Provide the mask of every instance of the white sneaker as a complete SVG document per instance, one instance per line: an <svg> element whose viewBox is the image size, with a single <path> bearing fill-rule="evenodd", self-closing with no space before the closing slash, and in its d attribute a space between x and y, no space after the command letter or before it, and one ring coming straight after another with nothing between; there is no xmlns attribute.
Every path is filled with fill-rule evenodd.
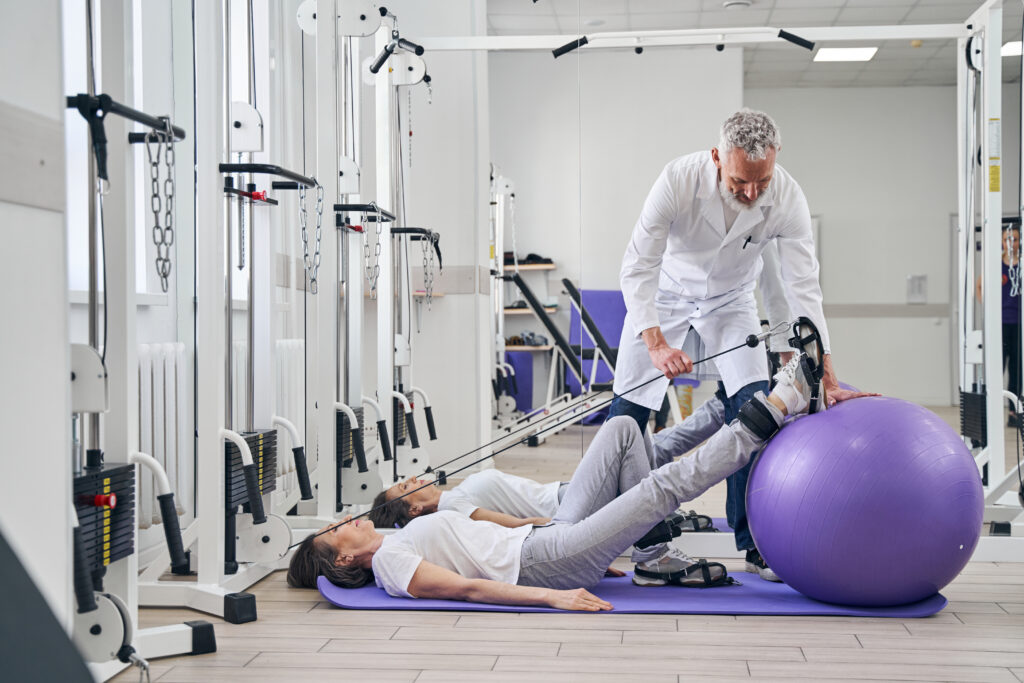
<svg viewBox="0 0 1024 683"><path fill-rule="evenodd" d="M821 408L820 393L820 383L815 380L807 364L807 359L804 353L798 353L784 366L780 370L774 377L776 383L770 394L782 400L786 406L788 415L795 415L808 412L815 412Z"/></svg>
<svg viewBox="0 0 1024 683"><path fill-rule="evenodd" d="M729 584L731 580L724 566L718 563L709 563L704 560L695 560L670 544L666 551L658 559L636 564L632 581L637 586L663 586L669 584L693 587L710 587Z"/></svg>

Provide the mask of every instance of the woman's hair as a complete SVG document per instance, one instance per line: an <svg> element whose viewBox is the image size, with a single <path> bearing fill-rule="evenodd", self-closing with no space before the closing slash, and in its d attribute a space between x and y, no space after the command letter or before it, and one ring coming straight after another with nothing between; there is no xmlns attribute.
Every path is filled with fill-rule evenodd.
<svg viewBox="0 0 1024 683"><path fill-rule="evenodd" d="M390 489L385 489L376 496L372 504L372 509L368 517L377 529L383 529L402 528L415 517L410 514L407 502L403 498L389 503L386 492Z"/></svg>
<svg viewBox="0 0 1024 683"><path fill-rule="evenodd" d="M724 155L734 148L742 149L751 161L765 160L769 149L779 149L781 145L781 136L773 119L766 113L745 108L732 115L722 124L718 149L720 155Z"/></svg>
<svg viewBox="0 0 1024 683"><path fill-rule="evenodd" d="M372 570L353 566L342 566L335 563L337 555L334 549L328 544L315 542L316 534L311 534L304 539L294 554L290 562L287 579L289 585L296 588L317 588L317 577L322 575L335 585L345 588L358 588L372 581L374 577Z"/></svg>

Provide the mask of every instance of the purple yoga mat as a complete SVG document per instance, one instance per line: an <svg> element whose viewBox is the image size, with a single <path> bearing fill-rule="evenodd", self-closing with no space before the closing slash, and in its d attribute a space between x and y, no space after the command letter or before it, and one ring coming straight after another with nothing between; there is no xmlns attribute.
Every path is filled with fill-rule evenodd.
<svg viewBox="0 0 1024 683"><path fill-rule="evenodd" d="M733 574L743 585L705 589L670 586L662 587L638 587L633 585L629 574L625 577L603 579L591 592L613 604L615 613L715 614L726 615L791 615L914 618L930 616L942 610L948 602L940 593L910 605L871 608L836 605L813 600L802 595L786 585L764 581L754 574L738 572ZM392 598L383 590L372 585L356 589L346 589L335 586L320 576L317 584L323 597L336 606L348 609L393 610L525 612L561 612L551 608L495 605L447 600Z"/></svg>

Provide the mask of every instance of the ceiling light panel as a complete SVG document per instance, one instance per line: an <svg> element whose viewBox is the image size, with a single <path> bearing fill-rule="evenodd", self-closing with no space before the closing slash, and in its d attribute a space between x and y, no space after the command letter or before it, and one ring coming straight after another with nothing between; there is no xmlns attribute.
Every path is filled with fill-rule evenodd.
<svg viewBox="0 0 1024 683"><path fill-rule="evenodd" d="M861 62L870 61L877 51L877 47L834 48L823 47L818 49L814 57L814 62Z"/></svg>

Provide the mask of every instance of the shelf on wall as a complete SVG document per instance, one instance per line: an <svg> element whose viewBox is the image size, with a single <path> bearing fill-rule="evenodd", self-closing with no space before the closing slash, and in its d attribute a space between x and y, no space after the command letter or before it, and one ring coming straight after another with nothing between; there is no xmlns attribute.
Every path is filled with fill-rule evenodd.
<svg viewBox="0 0 1024 683"><path fill-rule="evenodd" d="M553 345L524 346L517 346L507 345L504 351L522 351L533 352L548 351L554 348Z"/></svg>
<svg viewBox="0 0 1024 683"><path fill-rule="evenodd" d="M525 264L519 264L519 271L533 271L552 270L556 269L556 265L553 263ZM515 271L515 266L511 263L505 263L503 269L506 273Z"/></svg>

